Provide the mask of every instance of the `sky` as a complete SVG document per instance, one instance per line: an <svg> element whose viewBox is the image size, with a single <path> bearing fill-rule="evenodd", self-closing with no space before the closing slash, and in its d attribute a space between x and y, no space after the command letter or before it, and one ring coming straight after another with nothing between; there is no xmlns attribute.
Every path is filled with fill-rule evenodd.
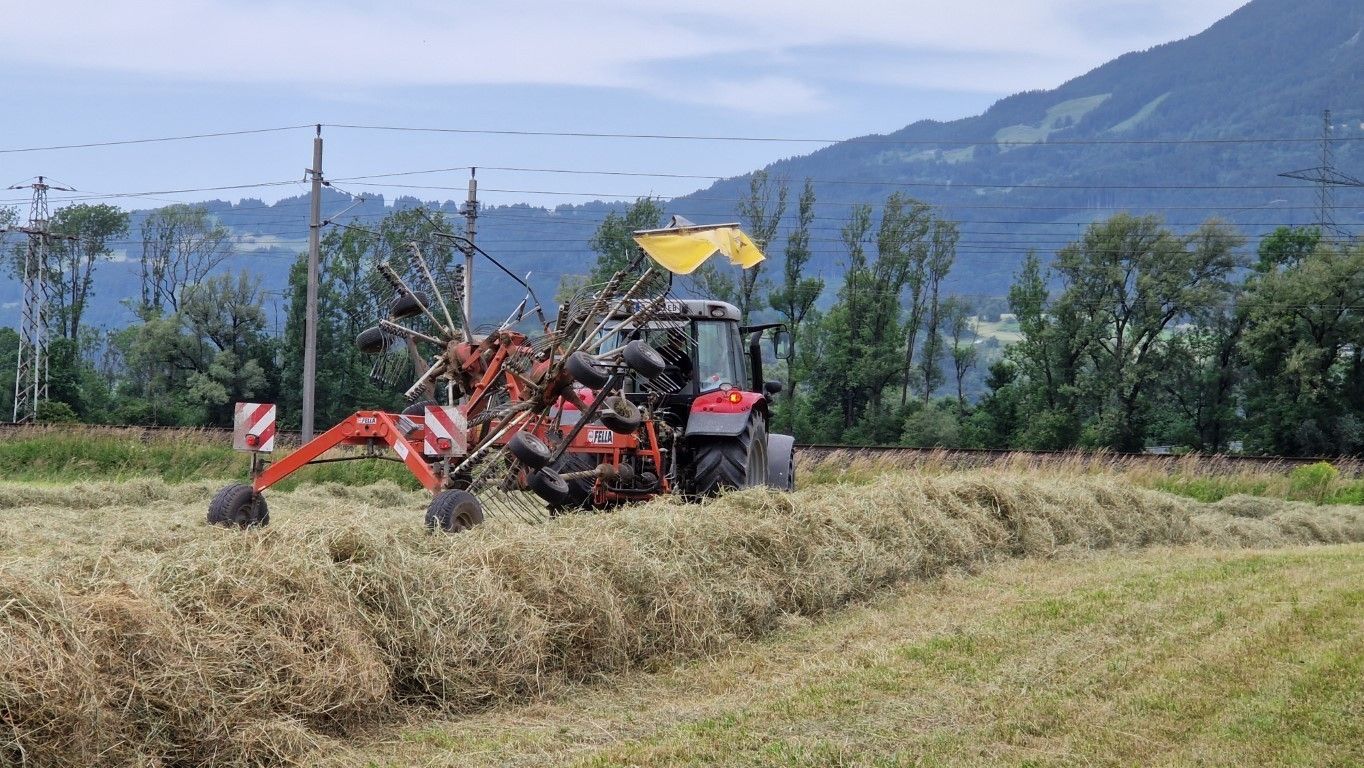
<svg viewBox="0 0 1364 768"><path fill-rule="evenodd" d="M1196 34L1243 4L1243 0L853 0L837 3L798 0L562 1L462 2L455 0L124 0L117 2L0 0L0 63L7 103L0 135L0 188L41 176L78 191L51 193L53 206L76 199L144 208L179 200L259 198L269 201L306 192L303 169L311 163L313 124L323 123L324 175L346 192L461 199L471 165L477 167L484 202L545 205L687 193L708 184L694 177L738 176L775 160L817 149L820 141L798 142L535 136L466 131L565 132L834 140L893 131L922 118L948 120L980 113L998 98L1022 90L1051 88L1123 53ZM233 136L63 149L35 148L289 127ZM28 193L0 189L0 205L23 205ZM654 177L614 176L611 172L660 174Z"/></svg>

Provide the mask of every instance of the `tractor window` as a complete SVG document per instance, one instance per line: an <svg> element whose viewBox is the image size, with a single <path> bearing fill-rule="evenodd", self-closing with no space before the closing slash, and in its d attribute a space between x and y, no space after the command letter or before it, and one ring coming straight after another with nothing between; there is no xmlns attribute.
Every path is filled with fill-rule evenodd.
<svg viewBox="0 0 1364 768"><path fill-rule="evenodd" d="M696 375L700 393L718 389L723 385L740 386L739 366L737 356L737 325L731 321L699 321L695 323L696 329L697 353Z"/></svg>

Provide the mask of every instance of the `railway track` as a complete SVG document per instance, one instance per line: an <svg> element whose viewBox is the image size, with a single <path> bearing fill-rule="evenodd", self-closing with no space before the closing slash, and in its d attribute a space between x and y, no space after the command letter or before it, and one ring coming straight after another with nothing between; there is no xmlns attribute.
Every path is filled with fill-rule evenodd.
<svg viewBox="0 0 1364 768"><path fill-rule="evenodd" d="M1332 463L1344 475L1352 477L1364 476L1364 461L1351 457L1298 457L1231 454L1179 454L1123 453L1103 451L1046 451L1003 449L923 448L876 445L796 444L798 455L803 461L816 461L835 456L847 456L850 460L876 458L909 468L933 465L966 468L1006 465L1022 469L1067 463L1080 468L1098 468L1102 466L1138 466L1173 467L1183 463L1198 464L1203 471L1233 471L1239 468L1284 469L1326 461ZM233 430L227 428L120 425L37 425L0 422L0 439L14 439L25 435L62 434L83 431L105 434L118 434L143 442L204 436L230 443ZM297 446L302 438L298 431L279 431L276 439L285 448Z"/></svg>

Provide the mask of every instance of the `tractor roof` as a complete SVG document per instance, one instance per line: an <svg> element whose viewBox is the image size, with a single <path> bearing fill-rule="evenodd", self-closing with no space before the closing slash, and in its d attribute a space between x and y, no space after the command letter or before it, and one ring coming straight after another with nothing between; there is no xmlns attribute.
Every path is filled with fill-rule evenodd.
<svg viewBox="0 0 1364 768"><path fill-rule="evenodd" d="M694 319L739 321L741 316L739 310L731 304L725 302L710 300L696 300L666 299L664 309L654 318L661 320ZM624 304L612 315L613 319L626 319L641 308L643 302L635 301Z"/></svg>

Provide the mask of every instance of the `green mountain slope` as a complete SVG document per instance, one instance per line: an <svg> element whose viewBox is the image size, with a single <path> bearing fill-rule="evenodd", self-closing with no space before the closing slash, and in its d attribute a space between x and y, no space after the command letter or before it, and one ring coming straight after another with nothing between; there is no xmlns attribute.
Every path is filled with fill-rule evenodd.
<svg viewBox="0 0 1364 768"><path fill-rule="evenodd" d="M886 135L860 137L769 165L768 170L798 186L805 177L815 179L819 197L811 267L836 285L842 272L839 228L853 203L880 201L897 189L939 206L945 216L963 223L958 263L947 288L958 293L999 296L1030 247L1049 254L1077 237L1086 223L1122 211L1160 214L1176 228L1191 227L1214 215L1236 223L1252 238L1278 226L1314 224L1318 216L1314 186L1278 177L1281 172L1320 165L1321 111L1335 109L1336 164L1342 171L1364 178L1364 4L1358 0L1255 0L1197 36L1121 57L1049 91L1031 91L1004 98L980 116L949 122L922 121ZM561 274L585 272L593 257L585 243L599 220L620 204L592 203L551 209L514 205L486 210L480 220L479 242L517 274L530 273L543 298L550 298ZM282 290L289 264L306 238L306 200L294 199L267 206L259 201L208 204L250 249L234 263L257 271L272 290ZM671 201L667 210L701 221L734 219L735 202L747 189L748 177L738 177ZM128 263L103 265L91 320L114 325L130 318L117 299L136 292L136 267ZM490 283L480 284L488 319L519 301L521 290L489 268ZM1364 234L1364 189L1341 189L1334 218L1347 231ZM388 211L381 198L355 210L347 221L363 225ZM18 299L17 285L0 281L0 307ZM325 202L328 216L349 206L339 193ZM892 105L895 113L914 113L912 105ZM417 204L415 199L399 198L390 207ZM441 209L454 214L459 204L447 201ZM781 241L768 250L779 259ZM1240 141L1249 138L1297 141Z"/></svg>

